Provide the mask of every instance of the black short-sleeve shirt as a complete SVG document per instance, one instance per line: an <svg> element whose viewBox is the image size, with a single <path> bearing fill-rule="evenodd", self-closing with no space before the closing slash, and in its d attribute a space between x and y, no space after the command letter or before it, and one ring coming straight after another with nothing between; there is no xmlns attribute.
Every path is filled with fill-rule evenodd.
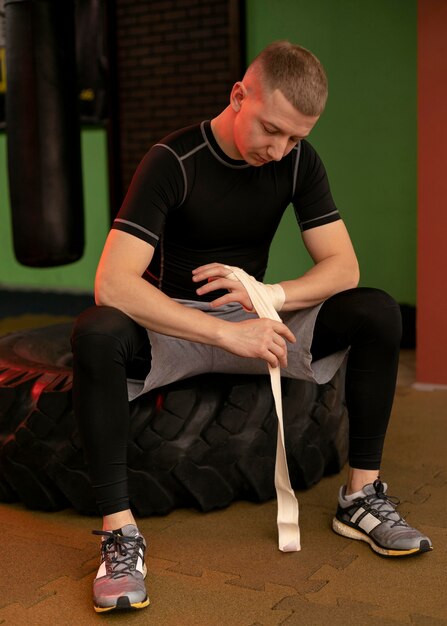
<svg viewBox="0 0 447 626"><path fill-rule="evenodd" d="M145 156L137 169L122 206L113 224L113 228L127 232L153 245L156 253L144 276L168 295L175 298L197 299L196 289L198 285L191 281L191 271L200 265L216 262L239 266L259 280L263 278L267 266L269 247L285 209L292 202L301 231L341 219L332 197L324 167L316 152L308 142L303 139L282 161L273 161L259 167L252 166L244 161L231 159L221 150L212 133L210 122L206 121L173 133L152 147ZM213 293L203 299L211 300L217 296Z"/></svg>

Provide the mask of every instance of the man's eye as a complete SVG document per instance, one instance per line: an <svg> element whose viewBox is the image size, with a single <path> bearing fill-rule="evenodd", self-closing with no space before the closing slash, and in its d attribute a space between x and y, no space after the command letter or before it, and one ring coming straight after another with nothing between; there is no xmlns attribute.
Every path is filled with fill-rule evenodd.
<svg viewBox="0 0 447 626"><path fill-rule="evenodd" d="M264 126L263 127L265 132L269 134L273 134L277 131L274 129L269 129L268 127Z"/></svg>

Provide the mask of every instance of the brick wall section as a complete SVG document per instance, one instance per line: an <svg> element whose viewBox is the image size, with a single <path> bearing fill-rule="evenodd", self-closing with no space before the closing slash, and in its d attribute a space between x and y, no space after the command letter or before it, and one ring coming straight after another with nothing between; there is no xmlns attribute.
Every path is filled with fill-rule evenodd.
<svg viewBox="0 0 447 626"><path fill-rule="evenodd" d="M240 78L243 70L243 55L240 44L241 0L115 0L117 60L117 78L119 93L119 123L122 188L125 192L138 163L149 148L161 138L175 129L212 117L228 104L229 92L233 83Z"/></svg>

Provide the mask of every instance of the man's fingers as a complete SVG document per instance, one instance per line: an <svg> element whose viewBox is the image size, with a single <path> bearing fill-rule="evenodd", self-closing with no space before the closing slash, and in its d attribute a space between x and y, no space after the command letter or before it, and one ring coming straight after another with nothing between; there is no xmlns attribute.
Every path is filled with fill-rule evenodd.
<svg viewBox="0 0 447 626"><path fill-rule="evenodd" d="M269 352L273 354L277 358L273 360L274 362L273 367L276 367L279 363L283 367L287 367L287 350L285 344L279 345L275 342L273 342L270 348Z"/></svg>
<svg viewBox="0 0 447 626"><path fill-rule="evenodd" d="M228 291L229 293L216 299L211 303L215 307L234 302L238 302L248 311L252 311L253 306L249 297L245 289L238 283L229 279L223 278L212 277L208 278L209 282L196 289L196 293L201 296L213 292L213 291L224 290Z"/></svg>
<svg viewBox="0 0 447 626"><path fill-rule="evenodd" d="M286 349L286 340L281 336L277 334L275 334L273 338L273 341L280 347L284 349Z"/></svg>
<svg viewBox="0 0 447 626"><path fill-rule="evenodd" d="M284 323L275 321L272 321L273 327L276 333L288 341L292 343L296 343L296 339L294 335L291 331Z"/></svg>
<svg viewBox="0 0 447 626"><path fill-rule="evenodd" d="M217 263L211 263L197 268L192 271L192 280L195 282L200 282L208 279L214 277L223 277L227 276L231 272L228 268L221 264Z"/></svg>
<svg viewBox="0 0 447 626"><path fill-rule="evenodd" d="M273 367L277 367L279 364L282 368L287 366L287 347L286 340L292 343L296 343L296 338L287 326L280 322L272 321L274 334L273 334L271 343L269 347L269 353L274 355L277 358L273 359L268 355L266 359Z"/></svg>
<svg viewBox="0 0 447 626"><path fill-rule="evenodd" d="M233 294L229 293L222 296L210 302L211 306L216 307L222 306L236 301Z"/></svg>
<svg viewBox="0 0 447 626"><path fill-rule="evenodd" d="M260 352L259 356L265 360L273 367L287 367L287 348L286 337L294 341L295 337L284 324L271 320L263 319L264 328L262 341L260 337Z"/></svg>
<svg viewBox="0 0 447 626"><path fill-rule="evenodd" d="M212 291L223 289L229 289L226 285L228 281L225 278L209 277L208 282L197 289L196 292L198 295L202 295L208 293Z"/></svg>
<svg viewBox="0 0 447 626"><path fill-rule="evenodd" d="M275 356L275 355L269 353L265 359L271 367L275 368L282 364L280 362Z"/></svg>
<svg viewBox="0 0 447 626"><path fill-rule="evenodd" d="M216 308L228 304L233 303L237 303L241 304L244 309L249 313L254 313L253 308L250 300L246 296L246 295L241 293L237 294L235 292L231 292L224 295L210 302L211 306Z"/></svg>
<svg viewBox="0 0 447 626"><path fill-rule="evenodd" d="M226 267L221 263L214 262L212 263L206 264L198 267L192 270L193 274L208 270L210 269L221 268Z"/></svg>

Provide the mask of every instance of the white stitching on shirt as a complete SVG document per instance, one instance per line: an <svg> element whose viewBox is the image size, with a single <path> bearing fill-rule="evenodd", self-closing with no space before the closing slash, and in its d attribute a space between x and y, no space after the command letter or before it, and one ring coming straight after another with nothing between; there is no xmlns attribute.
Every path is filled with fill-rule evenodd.
<svg viewBox="0 0 447 626"><path fill-rule="evenodd" d="M204 142L181 157L179 157L180 160L184 160L185 159L196 152L200 150L206 146L206 142ZM160 144L158 145L162 145L164 144Z"/></svg>
<svg viewBox="0 0 447 626"><path fill-rule="evenodd" d="M230 168L237 169L242 169L250 167L250 164L246 163L242 165L234 165L227 162L219 156L210 143L204 129L205 122L202 122L200 126L202 134L207 145L209 149L218 161Z"/></svg>
<svg viewBox="0 0 447 626"><path fill-rule="evenodd" d="M294 166L293 179L292 194L292 198L295 194L296 187L298 168L300 159L301 151L301 143L300 143L293 149L297 151L296 158Z"/></svg>
<svg viewBox="0 0 447 626"><path fill-rule="evenodd" d="M139 230L140 230L149 235L157 241L159 240L159 237L152 232L139 225L127 220L120 218L116 218L113 222L118 222L126 224L131 226Z"/></svg>
<svg viewBox="0 0 447 626"><path fill-rule="evenodd" d="M307 223L322 219L335 214L338 214L338 210L334 210L334 211L328 213L324 215L313 218L300 222L301 225L307 224Z"/></svg>
<svg viewBox="0 0 447 626"><path fill-rule="evenodd" d="M186 198L187 192L187 178L185 169L182 162L180 158L174 150L169 146L161 143L158 143L153 146L156 147L163 147L170 151L175 157L177 160L181 169L183 175L184 183L184 192L183 197L179 205L180 206L182 205Z"/></svg>

